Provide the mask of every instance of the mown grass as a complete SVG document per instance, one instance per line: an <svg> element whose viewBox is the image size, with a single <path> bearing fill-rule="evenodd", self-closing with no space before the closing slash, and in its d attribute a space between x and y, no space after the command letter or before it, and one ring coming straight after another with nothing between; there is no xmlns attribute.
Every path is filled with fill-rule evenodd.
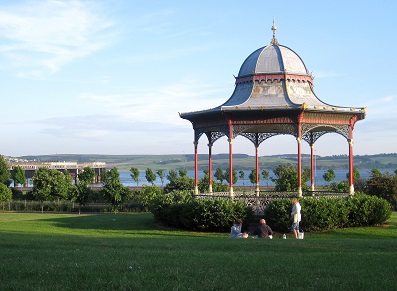
<svg viewBox="0 0 397 291"><path fill-rule="evenodd" d="M265 290L274 288L284 290L396 290L397 260L397 213L393 214L387 226L338 230L320 233L305 234L305 240L294 240L291 235L284 241L279 234L272 240L251 239L231 240L226 233L199 233L166 229L158 226L150 214L97 214L93 215L0 213L0 290L211 290Z"/></svg>

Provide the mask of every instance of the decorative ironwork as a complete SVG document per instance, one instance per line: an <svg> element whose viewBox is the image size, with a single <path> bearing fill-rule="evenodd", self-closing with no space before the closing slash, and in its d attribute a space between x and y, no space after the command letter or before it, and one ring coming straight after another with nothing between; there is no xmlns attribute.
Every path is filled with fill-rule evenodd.
<svg viewBox="0 0 397 291"><path fill-rule="evenodd" d="M278 133L255 133L247 132L243 132L239 134L242 136L243 136L251 141L255 146L259 146L263 141L269 138L280 134Z"/></svg>
<svg viewBox="0 0 397 291"><path fill-rule="evenodd" d="M205 133L207 137L210 144L214 144L216 140L217 141L220 138L226 135L224 132L220 132L216 131L217 132L207 132Z"/></svg>

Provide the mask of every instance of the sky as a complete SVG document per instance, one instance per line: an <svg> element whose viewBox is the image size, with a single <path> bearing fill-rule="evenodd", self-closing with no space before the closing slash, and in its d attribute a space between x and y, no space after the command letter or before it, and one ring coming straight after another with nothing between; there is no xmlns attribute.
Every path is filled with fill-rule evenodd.
<svg viewBox="0 0 397 291"><path fill-rule="evenodd" d="M0 5L0 92L1 107L0 128L1 133L0 154L15 157L27 155L62 154L96 154L127 155L150 154L190 154L194 153L192 124L179 117L179 113L212 108L224 103L234 91L234 81L243 62L253 51L269 44L272 38L271 26L275 17L278 42L292 49L302 58L307 68L314 76L315 93L324 102L338 106L367 107L366 119L357 123L354 130L354 154L397 153L397 16L397 1L289 1L226 1L144 0L75 1L47 0L32 1L16 0L1 0ZM316 143L316 154L323 156L348 154L348 142L340 135L333 133L322 136ZM277 136L264 141L259 148L260 155L297 153L296 139L291 136ZM233 144L233 152L255 155L253 143L238 136ZM228 142L224 136L213 145L213 153L228 153ZM206 136L202 136L199 142L199 153L208 153ZM306 143L301 150L309 154L310 148Z"/></svg>

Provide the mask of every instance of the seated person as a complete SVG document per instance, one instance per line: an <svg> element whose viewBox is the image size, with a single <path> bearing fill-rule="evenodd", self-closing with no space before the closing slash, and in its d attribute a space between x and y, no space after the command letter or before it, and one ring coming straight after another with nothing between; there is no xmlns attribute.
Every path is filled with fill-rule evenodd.
<svg viewBox="0 0 397 291"><path fill-rule="evenodd" d="M240 219L236 219L232 227L231 226L230 238L247 238L248 236L248 234L247 233L243 233L241 232L242 224L242 220Z"/></svg>
<svg viewBox="0 0 397 291"><path fill-rule="evenodd" d="M259 238L268 238L272 239L273 233L272 229L267 225L265 219L260 219L259 224L259 226L257 226L253 233L253 235L255 235Z"/></svg>

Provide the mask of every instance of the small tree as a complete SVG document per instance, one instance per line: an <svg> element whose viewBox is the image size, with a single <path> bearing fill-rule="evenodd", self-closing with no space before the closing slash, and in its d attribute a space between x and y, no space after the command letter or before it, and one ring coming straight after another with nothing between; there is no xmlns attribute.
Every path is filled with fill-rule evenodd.
<svg viewBox="0 0 397 291"><path fill-rule="evenodd" d="M187 170L185 169L180 169L179 172L179 176L182 177L186 177L187 175Z"/></svg>
<svg viewBox="0 0 397 291"><path fill-rule="evenodd" d="M4 211L4 203L7 202L11 201L12 197L12 191L5 185L0 183L0 202L2 203L2 207Z"/></svg>
<svg viewBox="0 0 397 291"><path fill-rule="evenodd" d="M328 185L332 180L334 180L336 176L335 177L335 173L333 169L329 169L323 174L323 178L327 183L328 181Z"/></svg>
<svg viewBox="0 0 397 291"><path fill-rule="evenodd" d="M353 170L353 176L354 180L356 180L360 179L361 176L360 173L356 167L354 167ZM347 172L346 175L346 179L349 180L349 172Z"/></svg>
<svg viewBox="0 0 397 291"><path fill-rule="evenodd" d="M276 178L272 178L272 181L276 184L275 191L296 191L298 188L298 171L293 165L289 164L280 164L274 169L274 173L276 176ZM310 169L304 169L301 178L301 184L303 189L307 189L309 187L305 184L310 178Z"/></svg>
<svg viewBox="0 0 397 291"><path fill-rule="evenodd" d="M130 169L131 175L130 175L134 182L135 181L136 183L138 187L139 179L140 172L138 168L131 167Z"/></svg>
<svg viewBox="0 0 397 291"><path fill-rule="evenodd" d="M88 184L83 180L79 180L79 182L75 185L74 186L72 192L72 201L77 203L78 205L78 210L79 216L81 213L81 206L86 204L91 201L91 200L93 196L93 192L89 187L88 189Z"/></svg>
<svg viewBox="0 0 397 291"><path fill-rule="evenodd" d="M208 191L209 185L209 172L208 170L204 170L204 177L200 179L198 185L199 191L200 193L204 193ZM226 192L228 189L227 185L221 184L220 182L212 180L212 188L213 192Z"/></svg>
<svg viewBox="0 0 397 291"><path fill-rule="evenodd" d="M160 169L161 170L157 170L156 173L159 177L161 181L162 186L164 185L164 181L165 175L164 170Z"/></svg>
<svg viewBox="0 0 397 291"><path fill-rule="evenodd" d="M112 168L111 170L105 173L102 191L105 199L108 203L112 205L112 210L116 213L119 209L123 202L127 199L130 192L122 184L120 180L120 176L116 168Z"/></svg>
<svg viewBox="0 0 397 291"><path fill-rule="evenodd" d="M230 168L227 168L225 171L224 175L224 179L226 180L229 185L230 185ZM232 172L232 174L233 184L237 183L238 179L237 173L235 169L233 167Z"/></svg>
<svg viewBox="0 0 397 291"><path fill-rule="evenodd" d="M169 170L167 177L168 181L171 182L176 179L178 178L178 173L174 170Z"/></svg>
<svg viewBox="0 0 397 291"><path fill-rule="evenodd" d="M269 171L268 171L265 169L263 169L262 172L262 176L266 182L267 186L268 186L269 175Z"/></svg>
<svg viewBox="0 0 397 291"><path fill-rule="evenodd" d="M224 173L222 169L221 168L217 168L215 172L214 177L222 184L225 179Z"/></svg>
<svg viewBox="0 0 397 291"><path fill-rule="evenodd" d="M95 175L95 170L90 167L86 166L88 167L84 167L81 173L78 174L79 181L87 185L92 183L94 179Z"/></svg>
<svg viewBox="0 0 397 291"><path fill-rule="evenodd" d="M152 184L153 186L154 184L155 179L156 181L156 176L154 172L149 168L147 168L145 172L145 177L147 181L148 182Z"/></svg>
<svg viewBox="0 0 397 291"><path fill-rule="evenodd" d="M11 177L11 178L14 182L14 187L18 187L18 184L25 184L26 180L25 170L21 167L18 165L19 166L14 166L12 170Z"/></svg>
<svg viewBox="0 0 397 291"><path fill-rule="evenodd" d="M249 179L253 186L256 184L256 169L252 169L250 174L249 175ZM258 176L258 183L260 179L260 176Z"/></svg>
<svg viewBox="0 0 397 291"><path fill-rule="evenodd" d="M5 185L8 186L10 185L10 172L6 161L2 155L0 155L0 183Z"/></svg>
<svg viewBox="0 0 397 291"><path fill-rule="evenodd" d="M240 170L239 173L239 178L243 180L243 186L245 186L245 172L242 170Z"/></svg>

